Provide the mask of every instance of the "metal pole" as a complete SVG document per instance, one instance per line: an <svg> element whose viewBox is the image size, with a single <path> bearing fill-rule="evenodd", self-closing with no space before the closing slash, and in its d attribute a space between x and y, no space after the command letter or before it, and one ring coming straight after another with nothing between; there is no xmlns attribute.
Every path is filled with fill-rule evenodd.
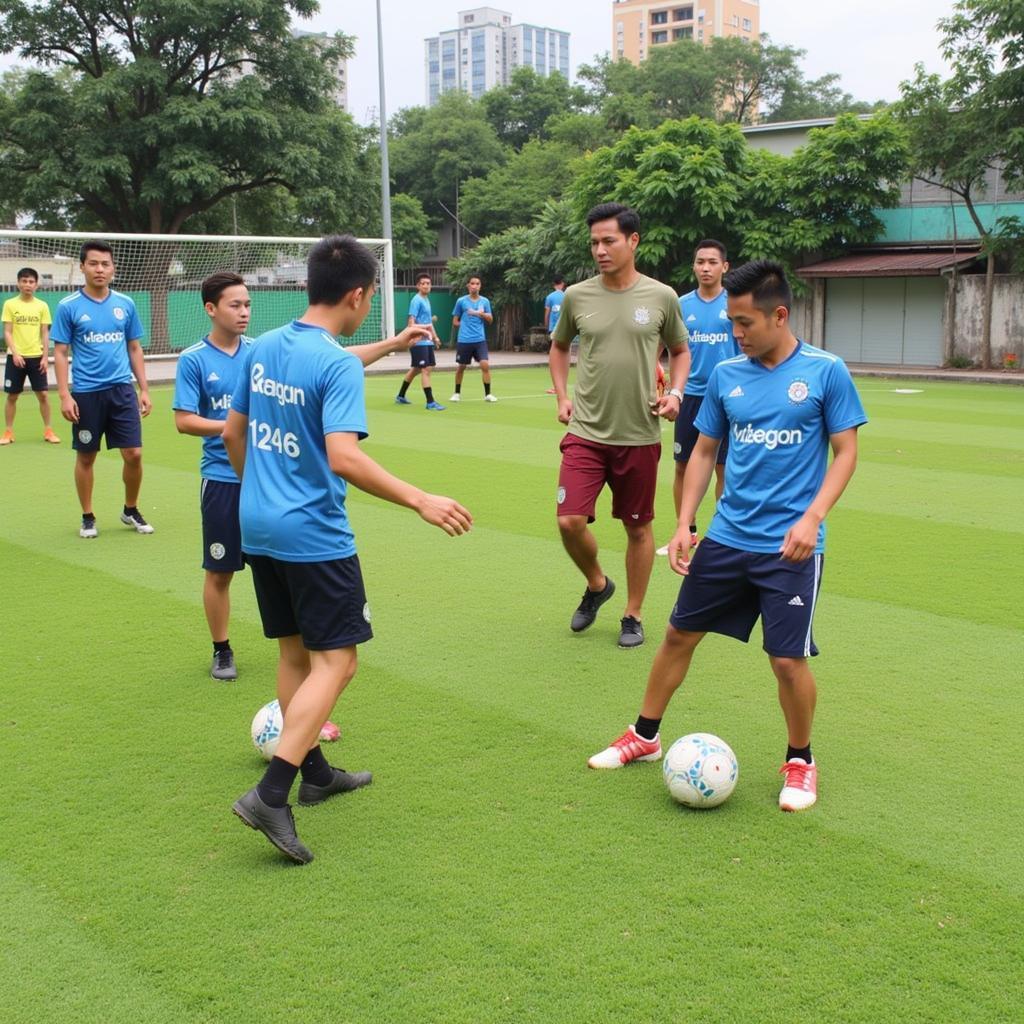
<svg viewBox="0 0 1024 1024"><path fill-rule="evenodd" d="M381 0L376 0L378 57L380 124L381 195L382 236L392 240L391 204L390 199L390 181L387 132L387 122L385 98L385 80L382 31ZM388 282L389 288L393 282Z"/></svg>

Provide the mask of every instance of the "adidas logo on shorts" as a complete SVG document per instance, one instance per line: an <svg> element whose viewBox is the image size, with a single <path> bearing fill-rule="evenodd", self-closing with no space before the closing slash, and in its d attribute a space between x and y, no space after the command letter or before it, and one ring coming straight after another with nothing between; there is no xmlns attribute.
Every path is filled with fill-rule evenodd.
<svg viewBox="0 0 1024 1024"><path fill-rule="evenodd" d="M791 606L804 607L804 603L798 594L792 598L788 603Z"/></svg>

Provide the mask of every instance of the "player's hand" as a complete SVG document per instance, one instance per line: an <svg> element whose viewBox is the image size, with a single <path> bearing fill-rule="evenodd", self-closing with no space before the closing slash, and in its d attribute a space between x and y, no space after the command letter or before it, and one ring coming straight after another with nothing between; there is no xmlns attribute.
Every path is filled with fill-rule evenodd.
<svg viewBox="0 0 1024 1024"><path fill-rule="evenodd" d="M25 360L23 356L16 352L10 352L13 363L17 368L25 368Z"/></svg>
<svg viewBox="0 0 1024 1024"><path fill-rule="evenodd" d="M681 404L678 398L673 395L666 394L658 398L652 405L652 414L664 418L670 422L675 421L679 414Z"/></svg>
<svg viewBox="0 0 1024 1024"><path fill-rule="evenodd" d="M147 390L143 390L139 392L138 399L138 403L140 414L143 418L148 416L152 410L152 404Z"/></svg>
<svg viewBox="0 0 1024 1024"><path fill-rule="evenodd" d="M61 398L60 405L60 410L63 418L69 422L76 424L79 422L79 409L76 402L69 394L66 398Z"/></svg>
<svg viewBox="0 0 1024 1024"><path fill-rule="evenodd" d="M809 558L813 553L817 544L818 532L820 521L817 516L810 513L806 513L797 523L787 531L780 549L782 559L791 562L802 562Z"/></svg>
<svg viewBox="0 0 1024 1024"><path fill-rule="evenodd" d="M395 351L406 351L412 347L417 342L430 339L432 333L430 325L422 325L414 324L408 326L395 337Z"/></svg>
<svg viewBox="0 0 1024 1024"><path fill-rule="evenodd" d="M451 536L461 535L469 531L472 524L472 517L468 510L453 499L439 495L425 494L416 510L424 521L439 527Z"/></svg>
<svg viewBox="0 0 1024 1024"><path fill-rule="evenodd" d="M699 539L695 533L691 533L687 527L678 530L668 544L668 560L673 571L682 576L688 575L693 551L696 547Z"/></svg>
<svg viewBox="0 0 1024 1024"><path fill-rule="evenodd" d="M557 411L557 417L559 421L564 424L569 424L573 410L573 404L571 400L567 398L558 400Z"/></svg>

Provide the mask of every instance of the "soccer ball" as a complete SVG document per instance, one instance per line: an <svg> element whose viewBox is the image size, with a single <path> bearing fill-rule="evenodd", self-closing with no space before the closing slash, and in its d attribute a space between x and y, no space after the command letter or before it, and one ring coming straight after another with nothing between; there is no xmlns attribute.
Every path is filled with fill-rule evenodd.
<svg viewBox="0 0 1024 1024"><path fill-rule="evenodd" d="M263 759L269 762L275 754L280 739L284 724L279 702L275 699L265 705L257 712L252 721L251 728L251 735L253 743Z"/></svg>
<svg viewBox="0 0 1024 1024"><path fill-rule="evenodd" d="M732 749L717 736L705 733L693 733L682 737L673 743L663 761L664 780L672 797L679 803L692 808L711 808L723 803L734 790L738 777L738 764Z"/></svg>

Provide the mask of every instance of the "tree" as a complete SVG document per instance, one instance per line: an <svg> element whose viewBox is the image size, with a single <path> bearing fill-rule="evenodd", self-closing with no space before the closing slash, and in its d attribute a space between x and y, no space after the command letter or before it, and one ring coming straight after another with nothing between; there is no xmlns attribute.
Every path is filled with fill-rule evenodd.
<svg viewBox="0 0 1024 1024"><path fill-rule="evenodd" d="M547 123L553 116L579 110L585 101L585 91L580 87L574 87L558 72L543 77L527 66L520 66L513 72L508 86L495 87L484 93L479 101L485 116L502 142L519 151L529 140L543 140L549 138Z"/></svg>
<svg viewBox="0 0 1024 1024"><path fill-rule="evenodd" d="M289 29L290 15L308 16L318 9L314 0L224 0L216 5L177 0L120 0L116 3L93 0L0 0L0 49L32 61L42 70L27 71L0 100L0 194L16 197L17 207L39 221L110 230L173 233L228 199L276 187L321 209L327 204L340 213L338 197L356 185L357 129L333 101L338 63L353 52L347 36L293 38Z"/></svg>
<svg viewBox="0 0 1024 1024"><path fill-rule="evenodd" d="M436 232L431 229L428 219L419 200L406 194L400 193L391 196L392 229L395 267L410 268L415 267L436 242Z"/></svg>

